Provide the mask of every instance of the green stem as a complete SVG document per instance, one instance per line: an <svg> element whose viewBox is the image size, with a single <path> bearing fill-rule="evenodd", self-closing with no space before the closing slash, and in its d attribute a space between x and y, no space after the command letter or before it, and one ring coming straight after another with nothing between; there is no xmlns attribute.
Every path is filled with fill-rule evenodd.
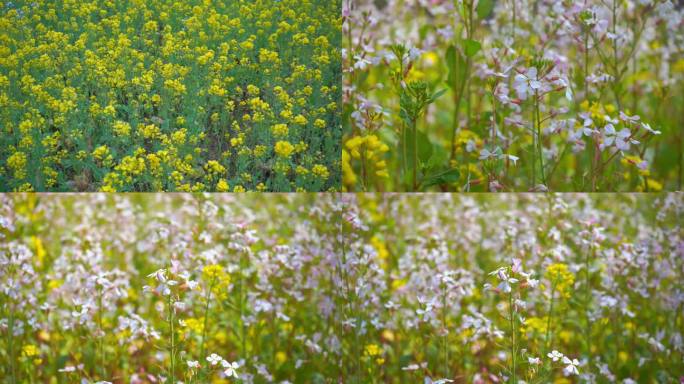
<svg viewBox="0 0 684 384"><path fill-rule="evenodd" d="M402 177L405 177L408 167L407 158L406 153L407 155L407 135L406 133L408 128L403 123L402 128L402 145L403 149L402 164L403 168ZM403 180L406 180L404 179L403 178L402 183L403 185Z"/></svg>
<svg viewBox="0 0 684 384"><path fill-rule="evenodd" d="M538 138L537 135L533 133L534 143L534 149L532 152L532 179L531 188L534 189L536 185L536 165L537 161L536 157L538 153L536 149L538 144L537 143ZM533 109L532 113L533 131L536 132L536 119L535 110Z"/></svg>
<svg viewBox="0 0 684 384"><path fill-rule="evenodd" d="M168 318L170 330L170 361L169 384L175 384L175 347L176 349L175 341L175 337L174 312L172 299L170 294L167 301L169 313Z"/></svg>
<svg viewBox="0 0 684 384"><path fill-rule="evenodd" d="M17 384L16 369L16 363L14 339L14 310L10 307L8 330L9 355L10 363L10 384Z"/></svg>
<svg viewBox="0 0 684 384"><path fill-rule="evenodd" d="M511 332L512 342L511 347L512 369L511 368L512 379L511 384L517 384L516 373L516 360L517 348L516 341L515 320L513 302L513 296L512 291L509 294L509 312Z"/></svg>
<svg viewBox="0 0 684 384"><path fill-rule="evenodd" d="M447 288L443 287L442 298L442 323L444 335L443 336L443 348L444 358L445 378L450 378L449 365L448 337L447 329L446 316L447 307L446 302L447 297L446 293L446 289Z"/></svg>
<svg viewBox="0 0 684 384"><path fill-rule="evenodd" d="M106 376L105 363L106 362L105 353L104 337L105 335L103 327L103 323L102 314L103 310L102 295L102 287L98 287L98 322L99 332L102 332L99 336L99 342L101 361L101 368L100 366L101 373L103 380Z"/></svg>
<svg viewBox="0 0 684 384"><path fill-rule="evenodd" d="M584 333L585 333L587 347L587 351L589 358L588 370L591 370L591 361L592 349L591 336L592 326L591 322L589 318L590 298L591 292L590 273L589 268L589 253L586 253L584 262L585 266L585 329ZM595 255L595 249L593 245L591 247L591 256L593 261Z"/></svg>
<svg viewBox="0 0 684 384"><path fill-rule="evenodd" d="M202 338L200 346L200 353L199 358L203 359L205 355L205 346L206 336L208 324L208 318L210 305L211 295L211 291L213 288L216 279L217 278L213 277L210 284L205 297L205 302L206 300L204 311L204 318L202 332ZM204 369L202 369L202 373L204 374Z"/></svg>
<svg viewBox="0 0 684 384"><path fill-rule="evenodd" d="M549 308L549 312L547 317L547 321L545 339L545 343L546 351L550 351L552 347L550 330L551 326L551 320L553 316L554 298L555 282L553 282L551 288Z"/></svg>
<svg viewBox="0 0 684 384"><path fill-rule="evenodd" d="M416 192L418 188L417 173L418 162L417 155L418 148L417 143L417 125L416 127L417 122L415 118L412 120L413 140L413 186L412 191Z"/></svg>
<svg viewBox="0 0 684 384"><path fill-rule="evenodd" d="M547 183L545 175L543 155L542 134L541 124L540 117L539 98L537 89L535 91L535 120L537 136L538 154L539 158L541 175L542 183L546 186Z"/></svg>
<svg viewBox="0 0 684 384"><path fill-rule="evenodd" d="M244 320L245 302L246 301L244 296L246 291L244 287L245 283L244 275L244 271L246 267L245 258L244 252L242 252L240 258L240 268L239 275L240 273L239 295L240 303L239 307L240 315L241 350L242 358L247 361L250 357L247 355L246 338L246 324Z"/></svg>

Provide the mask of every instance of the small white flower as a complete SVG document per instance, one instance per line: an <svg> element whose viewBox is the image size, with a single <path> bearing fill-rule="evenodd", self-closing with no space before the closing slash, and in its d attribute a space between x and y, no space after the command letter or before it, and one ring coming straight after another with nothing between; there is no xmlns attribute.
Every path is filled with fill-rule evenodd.
<svg viewBox="0 0 684 384"><path fill-rule="evenodd" d="M505 293L509 293L512 291L511 284L514 284L518 282L518 279L510 277L506 274L506 268L502 267L490 273L490 275L496 275L501 281L497 288Z"/></svg>
<svg viewBox="0 0 684 384"><path fill-rule="evenodd" d="M541 363L541 359L538 357L528 357L528 363L532 365L540 365Z"/></svg>
<svg viewBox="0 0 684 384"><path fill-rule="evenodd" d="M537 67L529 67L524 74L517 74L514 79L513 88L517 91L518 97L522 100L526 100L528 96L534 94L535 91L541 88L542 84L537 77Z"/></svg>
<svg viewBox="0 0 684 384"><path fill-rule="evenodd" d="M655 130L654 131L648 123L642 123L642 127L649 132L654 135L660 135L661 133L661 131Z"/></svg>
<svg viewBox="0 0 684 384"><path fill-rule="evenodd" d="M564 356L564 355L556 350L554 350L546 355L554 361L555 362L561 360Z"/></svg>
<svg viewBox="0 0 684 384"><path fill-rule="evenodd" d="M615 144L616 148L624 151L629 149L630 143L633 144L639 143L632 140L630 140L631 132L628 128L624 128L618 132L614 128L613 124L607 124L604 128L604 138L603 142L600 146L601 150L614 144Z"/></svg>
<svg viewBox="0 0 684 384"><path fill-rule="evenodd" d="M476 145L475 141L471 140L468 140L466 144L466 151L470 153L476 150Z"/></svg>
<svg viewBox="0 0 684 384"><path fill-rule="evenodd" d="M596 130L592 128L593 124L594 124L593 120L588 113L582 113L584 114L580 114L580 116L583 120L583 125L581 129L583 135L589 137L591 137L594 133L598 132Z"/></svg>
<svg viewBox="0 0 684 384"><path fill-rule="evenodd" d="M366 69L368 66L372 64L372 62L365 58L355 54L354 59L355 59L354 68L362 71Z"/></svg>
<svg viewBox="0 0 684 384"><path fill-rule="evenodd" d="M158 281L163 283L166 282L167 278L166 277L166 269L160 269L146 276L149 277L153 277Z"/></svg>
<svg viewBox="0 0 684 384"><path fill-rule="evenodd" d="M575 359L570 360L569 358L564 356L562 362L567 365L566 366L563 370L563 371L566 376L575 375L579 375L579 371L578 371L577 367L579 364L579 360Z"/></svg>
<svg viewBox="0 0 684 384"><path fill-rule="evenodd" d="M412 47L409 49L408 56L411 61L414 61L418 59L422 55L423 51L421 49L414 47Z"/></svg>
<svg viewBox="0 0 684 384"><path fill-rule="evenodd" d="M619 113L619 117L622 121L630 123L636 123L640 120L640 116L636 115L632 116L630 116L621 111Z"/></svg>
<svg viewBox="0 0 684 384"><path fill-rule="evenodd" d="M221 362L223 359L222 357L214 353L213 353L205 359L212 365L213 366L214 366Z"/></svg>
<svg viewBox="0 0 684 384"><path fill-rule="evenodd" d="M513 165L517 165L517 161L519 160L519 157L512 155L508 154L504 154L501 156L507 158L514 163L513 164Z"/></svg>
<svg viewBox="0 0 684 384"><path fill-rule="evenodd" d="M227 377L233 377L238 378L237 370L239 367L239 363L235 362L230 363L224 360L222 363L223 367L225 368L224 373Z"/></svg>
<svg viewBox="0 0 684 384"><path fill-rule="evenodd" d="M414 371L420 369L422 364L421 365L414 363L412 363L407 366L403 367L402 368L403 371Z"/></svg>
<svg viewBox="0 0 684 384"><path fill-rule="evenodd" d="M188 367L192 369L199 368L200 366L199 362L197 361L188 360L187 363Z"/></svg>
<svg viewBox="0 0 684 384"><path fill-rule="evenodd" d="M480 151L479 160L487 160L491 158L495 158L498 156L494 153L489 151L488 149L484 148Z"/></svg>

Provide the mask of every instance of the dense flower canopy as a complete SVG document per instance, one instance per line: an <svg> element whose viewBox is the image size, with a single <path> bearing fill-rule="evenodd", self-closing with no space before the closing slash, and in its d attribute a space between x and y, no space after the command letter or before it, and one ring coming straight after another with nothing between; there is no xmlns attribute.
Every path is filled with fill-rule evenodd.
<svg viewBox="0 0 684 384"><path fill-rule="evenodd" d="M345 0L343 4L344 130L342 164L344 188L350 191L405 191L428 190L455 191L668 191L681 189L684 178L684 10L676 1L630 0L547 1L527 0Z"/></svg>
<svg viewBox="0 0 684 384"><path fill-rule="evenodd" d="M0 375L13 383L44 382L55 376L64 382L147 383L151 382L346 383L466 382L471 383L595 383L677 382L683 373L684 239L684 196L674 193L606 196L538 194L464 195L285 194L281 195L179 194L24 194L0 195L0 335Z"/></svg>
<svg viewBox="0 0 684 384"><path fill-rule="evenodd" d="M73 191L282 191L334 189L340 182L340 144L341 128L338 110L341 76L339 45L341 36L340 2L315 0L199 1L146 0L116 1L80 1L0 2L0 190Z"/></svg>

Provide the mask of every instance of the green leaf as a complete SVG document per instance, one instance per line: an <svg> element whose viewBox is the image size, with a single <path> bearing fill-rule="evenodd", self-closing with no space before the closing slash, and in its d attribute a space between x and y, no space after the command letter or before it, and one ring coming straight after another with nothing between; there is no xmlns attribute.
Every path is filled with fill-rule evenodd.
<svg viewBox="0 0 684 384"><path fill-rule="evenodd" d="M448 69L448 75L447 82L450 87L455 90L459 89L461 84L465 81L466 75L466 65L465 60L462 54L454 45L450 45L446 52L446 61Z"/></svg>
<svg viewBox="0 0 684 384"><path fill-rule="evenodd" d="M476 10L479 19L484 19L488 17L491 13L494 7L494 1L492 0L479 0Z"/></svg>
<svg viewBox="0 0 684 384"><path fill-rule="evenodd" d="M414 148L414 137L416 141L417 151L418 167L423 164L429 161L433 153L433 145L426 134L419 130L416 130L416 134L414 135L413 130L407 127L406 130L406 152L403 154L403 142L400 148L402 155L406 157L407 163L410 170L412 165L415 151Z"/></svg>
<svg viewBox="0 0 684 384"><path fill-rule="evenodd" d="M439 173L428 176L423 184L423 187L429 187L435 185L446 184L453 183L458 181L460 177L460 173L457 169L453 168Z"/></svg>
<svg viewBox="0 0 684 384"><path fill-rule="evenodd" d="M471 39L467 39L464 41L465 49L465 53L467 57L472 57L478 53L481 49L481 44L477 41Z"/></svg>
<svg viewBox="0 0 684 384"><path fill-rule="evenodd" d="M435 101L447 91L447 89L443 89L436 92L432 95L430 97L428 104L434 103Z"/></svg>
<svg viewBox="0 0 684 384"><path fill-rule="evenodd" d="M427 135L421 131L416 129L415 131L416 133L417 144L418 158L421 163L424 163L428 161L432 155L433 151L432 144ZM413 134L410 132L406 135L409 139L409 143L412 143ZM408 153L412 156L413 150L411 145L409 145Z"/></svg>
<svg viewBox="0 0 684 384"><path fill-rule="evenodd" d="M426 173L429 174L437 173L437 171L443 169L444 165L448 163L449 153L444 146L435 144L433 147L433 153L430 159L426 165L427 170Z"/></svg>

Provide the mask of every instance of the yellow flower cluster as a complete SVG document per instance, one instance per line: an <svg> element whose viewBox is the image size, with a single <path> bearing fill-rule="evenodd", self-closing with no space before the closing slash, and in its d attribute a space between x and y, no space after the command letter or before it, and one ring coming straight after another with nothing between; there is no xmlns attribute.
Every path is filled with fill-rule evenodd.
<svg viewBox="0 0 684 384"><path fill-rule="evenodd" d="M295 150L295 148L290 142L286 141L278 141L275 145L274 150L277 155L283 158L289 158L291 155Z"/></svg>
<svg viewBox="0 0 684 384"><path fill-rule="evenodd" d="M213 294L220 299L224 299L228 297L227 289L230 285L231 280L229 275L223 268L223 267L217 264L213 264L203 267L202 272L202 277L207 283Z"/></svg>
<svg viewBox="0 0 684 384"><path fill-rule="evenodd" d="M358 180L357 174L354 169L359 168L364 187L372 180L373 176L381 178L388 178L388 174L386 161L382 158L389 149L388 145L380 141L377 136L372 134L364 136L355 136L346 141L342 154L342 162L343 180L345 188L352 188ZM351 164L353 159L356 163L356 165Z"/></svg>
<svg viewBox="0 0 684 384"><path fill-rule="evenodd" d="M547 276L555 290L556 291L563 296L567 298L570 296L570 291L574 284L575 278L573 274L569 270L567 265L563 263L555 263L550 265L546 268Z"/></svg>
<svg viewBox="0 0 684 384"><path fill-rule="evenodd" d="M0 191L39 190L164 191L257 191L339 190L340 179L341 122L339 113L341 53L337 48L341 38L340 0L323 2L311 0L209 1L184 2L159 0L120 2L85 1L23 2L5 8L0 14L0 171ZM299 167L318 172L306 175L294 171Z"/></svg>

